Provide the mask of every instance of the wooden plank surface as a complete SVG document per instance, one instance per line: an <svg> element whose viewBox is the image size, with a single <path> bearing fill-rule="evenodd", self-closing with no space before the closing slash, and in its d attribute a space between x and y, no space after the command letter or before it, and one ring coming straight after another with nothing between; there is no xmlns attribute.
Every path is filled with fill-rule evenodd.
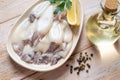
<svg viewBox="0 0 120 80"><path fill-rule="evenodd" d="M63 66L53 71L49 72L42 73L40 72L31 71L20 66L10 59L6 49L6 43L8 39L8 35L13 26L19 18L20 14L21 16L25 10L26 10L38 1L39 0L0 0L0 80L120 80L120 60L118 59L111 61L111 64L104 65L101 63L101 59L100 54L97 48L92 44L91 44L87 38L85 30L85 24L90 15L91 15L99 11L100 9L99 4L99 0L81 0L84 11L84 23L81 37L80 38L77 46L73 54L76 54L75 55L70 57L72 58L66 62ZM70 74L69 70L65 65L68 63L73 64L75 67L76 63L75 61L78 57L78 53L77 55L76 53L80 51L85 52L94 53L94 57L93 57L92 61L88 62L92 65L90 70L89 73L82 72L78 77L75 72L72 74ZM115 45L118 52L119 54L120 52L120 39Z"/></svg>

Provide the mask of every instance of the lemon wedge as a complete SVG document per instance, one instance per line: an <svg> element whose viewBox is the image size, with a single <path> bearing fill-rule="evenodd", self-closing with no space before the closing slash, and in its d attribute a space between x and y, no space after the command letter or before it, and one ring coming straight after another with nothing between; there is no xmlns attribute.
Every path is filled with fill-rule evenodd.
<svg viewBox="0 0 120 80"><path fill-rule="evenodd" d="M75 26L79 26L80 24L80 12L79 8L80 6L78 0L71 0L72 4L71 9L69 10L67 10L67 20L69 24Z"/></svg>

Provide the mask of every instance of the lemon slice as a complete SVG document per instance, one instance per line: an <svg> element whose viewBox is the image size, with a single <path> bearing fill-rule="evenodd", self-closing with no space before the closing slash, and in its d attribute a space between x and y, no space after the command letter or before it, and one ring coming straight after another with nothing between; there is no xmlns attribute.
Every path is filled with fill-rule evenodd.
<svg viewBox="0 0 120 80"><path fill-rule="evenodd" d="M75 26L79 26L80 24L80 15L79 4L78 0L71 0L72 4L72 5L70 10L67 10L67 20L69 24Z"/></svg>

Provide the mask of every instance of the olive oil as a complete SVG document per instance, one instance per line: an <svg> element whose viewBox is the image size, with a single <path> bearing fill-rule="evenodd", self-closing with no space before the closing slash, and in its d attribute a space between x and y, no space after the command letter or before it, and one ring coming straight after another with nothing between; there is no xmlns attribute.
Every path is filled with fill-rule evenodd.
<svg viewBox="0 0 120 80"><path fill-rule="evenodd" d="M101 6L100 4L102 11L103 12L97 13L89 18L86 26L86 32L89 40L96 45L101 45L112 44L118 40L120 36L120 15L119 17L118 13L120 10L118 8L118 0L101 0ZM102 3L103 2L105 3ZM105 5L102 5L103 4Z"/></svg>
<svg viewBox="0 0 120 80"><path fill-rule="evenodd" d="M120 35L120 33L119 29L118 29L120 25L119 26L120 22L115 19L109 20L102 20L103 16L102 14L99 18L99 14L101 13L98 13L90 17L87 23L86 28L87 35L89 40L96 45L99 45L112 44L119 39ZM110 15L109 17L111 18Z"/></svg>

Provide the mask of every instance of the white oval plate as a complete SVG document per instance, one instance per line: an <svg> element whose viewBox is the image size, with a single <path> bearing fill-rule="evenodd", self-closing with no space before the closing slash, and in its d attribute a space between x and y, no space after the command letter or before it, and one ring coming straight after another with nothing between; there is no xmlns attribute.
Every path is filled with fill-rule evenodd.
<svg viewBox="0 0 120 80"><path fill-rule="evenodd" d="M15 62L24 67L31 70L38 71L43 71L41 72L46 71L48 71L53 70L59 67L65 63L72 54L76 46L80 36L82 30L83 20L83 8L82 8L80 0L79 0L80 4L80 10L81 14L80 12L81 23L79 27L73 27L74 31L75 35L74 33L73 40L73 44L71 49L65 58L64 58L60 60L59 60L57 64L53 65L52 66L48 64L49 65L43 64L38 64L40 65L35 64L31 64L27 63L20 59L20 58L14 51L12 47L11 41L9 40L11 40L11 36L14 31L19 24L28 16L33 7L40 3L42 1L39 1L34 5L26 11L25 12L17 22L14 26L10 33L9 37L8 38L7 49L10 56Z"/></svg>

